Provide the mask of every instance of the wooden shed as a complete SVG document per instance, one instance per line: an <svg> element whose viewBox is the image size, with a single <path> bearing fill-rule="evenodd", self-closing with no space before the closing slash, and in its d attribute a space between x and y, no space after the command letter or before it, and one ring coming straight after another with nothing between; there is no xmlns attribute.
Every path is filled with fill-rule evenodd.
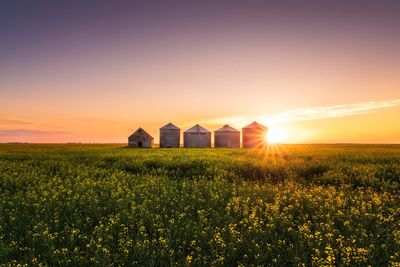
<svg viewBox="0 0 400 267"><path fill-rule="evenodd" d="M142 128L138 128L133 134L128 137L128 147L137 148L152 148L154 144L154 138Z"/></svg>

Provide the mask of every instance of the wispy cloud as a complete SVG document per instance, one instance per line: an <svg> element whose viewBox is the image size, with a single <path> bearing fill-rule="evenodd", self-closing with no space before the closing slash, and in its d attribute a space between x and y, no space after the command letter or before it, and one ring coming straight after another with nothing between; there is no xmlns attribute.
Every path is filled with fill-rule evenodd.
<svg viewBox="0 0 400 267"><path fill-rule="evenodd" d="M29 122L23 121L15 119L10 119L0 118L0 126L4 126L17 125L30 125L33 123Z"/></svg>
<svg viewBox="0 0 400 267"><path fill-rule="evenodd" d="M261 115L253 117L241 116L220 118L209 121L208 123L213 124L229 123L233 125L243 125L251 121L256 120L262 123L272 124L276 124L296 121L300 121L324 119L342 117L362 114L374 112L378 110L398 106L400 106L400 99L393 99L395 100L381 101L377 101L361 103L342 105L301 108L292 109L273 115Z"/></svg>
<svg viewBox="0 0 400 267"><path fill-rule="evenodd" d="M72 134L72 132L64 131L44 131L40 130L22 129L9 129L5 130L0 130L0 137L16 137L35 136L39 136L58 135L67 135Z"/></svg>
<svg viewBox="0 0 400 267"><path fill-rule="evenodd" d="M310 120L333 118L355 115L373 112L381 109L398 106L400 105L400 99L396 99L394 100L385 101L377 102L371 102L352 104L345 105L325 106L306 108L301 108L288 110L270 117L265 118L271 123Z"/></svg>

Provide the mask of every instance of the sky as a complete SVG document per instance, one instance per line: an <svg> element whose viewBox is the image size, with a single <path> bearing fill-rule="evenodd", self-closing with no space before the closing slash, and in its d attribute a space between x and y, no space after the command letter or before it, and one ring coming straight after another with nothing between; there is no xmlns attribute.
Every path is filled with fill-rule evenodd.
<svg viewBox="0 0 400 267"><path fill-rule="evenodd" d="M287 143L400 143L400 1L341 0L313 1L307 0L251 1L73 1L16 1L0 2L0 142L88 142L92 143L127 142L127 137L140 126L146 129L158 141L160 127L170 122L184 130L198 123L213 131L228 123L235 127L240 128L256 120L268 126L273 141Z"/></svg>

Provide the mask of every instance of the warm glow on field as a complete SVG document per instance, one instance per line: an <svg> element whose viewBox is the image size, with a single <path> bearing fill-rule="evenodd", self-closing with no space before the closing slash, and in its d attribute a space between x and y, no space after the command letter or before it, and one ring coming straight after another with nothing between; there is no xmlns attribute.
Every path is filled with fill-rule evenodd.
<svg viewBox="0 0 400 267"><path fill-rule="evenodd" d="M268 142L271 143L280 143L288 141L288 130L282 127L276 126L272 127L271 126L268 130L267 137Z"/></svg>

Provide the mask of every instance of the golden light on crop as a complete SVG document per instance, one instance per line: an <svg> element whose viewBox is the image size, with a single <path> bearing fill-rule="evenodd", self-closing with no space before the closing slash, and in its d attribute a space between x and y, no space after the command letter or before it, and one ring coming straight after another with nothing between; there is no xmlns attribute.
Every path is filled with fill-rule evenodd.
<svg viewBox="0 0 400 267"><path fill-rule="evenodd" d="M267 137L266 135L266 137L269 143L273 144L287 142L288 140L288 130L283 127L277 126L273 126L268 129Z"/></svg>

